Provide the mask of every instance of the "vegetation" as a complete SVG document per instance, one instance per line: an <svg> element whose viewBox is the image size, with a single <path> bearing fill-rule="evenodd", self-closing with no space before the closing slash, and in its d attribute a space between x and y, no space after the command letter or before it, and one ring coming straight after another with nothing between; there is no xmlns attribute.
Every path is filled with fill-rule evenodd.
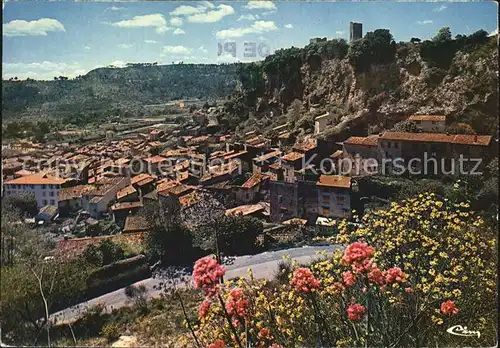
<svg viewBox="0 0 500 348"><path fill-rule="evenodd" d="M479 346L495 343L495 285L496 274L495 231L484 224L483 220L472 213L466 203L457 204L440 200L433 194L421 194L416 197L364 216L363 225L357 227L344 221L339 224L340 235L328 239L335 243L349 244L344 253L340 251L306 268L295 264L287 282L278 286L251 277L233 282L229 281L213 289L224 270L203 260L198 261L193 274L195 284L201 284L207 299L200 305L199 320L192 333L202 344L246 346L255 345L282 347L297 346L419 346L463 344L464 338L447 334L443 329L467 321L468 325L481 332L481 336L467 337L468 345Z"/></svg>

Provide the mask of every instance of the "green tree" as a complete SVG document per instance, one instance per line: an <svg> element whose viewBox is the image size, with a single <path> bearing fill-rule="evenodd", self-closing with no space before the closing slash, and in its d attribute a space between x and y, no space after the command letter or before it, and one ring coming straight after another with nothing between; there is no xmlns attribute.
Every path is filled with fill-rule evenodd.
<svg viewBox="0 0 500 348"><path fill-rule="evenodd" d="M450 41L452 40L452 36L451 31L449 27L442 27L438 32L433 38L432 40L439 43L444 42Z"/></svg>
<svg viewBox="0 0 500 348"><path fill-rule="evenodd" d="M7 196L2 199L2 207L10 206L12 210L13 209L18 211L22 215L27 215L32 217L36 215L38 212L37 206L37 202L34 194L29 192L21 192L14 195Z"/></svg>
<svg viewBox="0 0 500 348"><path fill-rule="evenodd" d="M392 131L399 132L406 132L417 133L422 131L417 127L417 124L413 121L408 120L404 120L395 124L392 129Z"/></svg>

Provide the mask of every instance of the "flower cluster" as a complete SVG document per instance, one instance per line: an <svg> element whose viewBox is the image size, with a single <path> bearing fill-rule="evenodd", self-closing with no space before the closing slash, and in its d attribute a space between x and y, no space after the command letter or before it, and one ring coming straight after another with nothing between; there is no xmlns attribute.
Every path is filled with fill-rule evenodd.
<svg viewBox="0 0 500 348"><path fill-rule="evenodd" d="M363 263L363 261L372 257L374 253L374 249L364 242L354 242L347 247L343 256L342 261L347 264L351 265L356 264L354 265L359 265Z"/></svg>
<svg viewBox="0 0 500 348"><path fill-rule="evenodd" d="M240 288L233 288L230 292L230 299L225 306L226 310L230 316L235 317L243 318L247 316L248 312L248 307L249 301L243 297L243 290Z"/></svg>
<svg viewBox="0 0 500 348"><path fill-rule="evenodd" d="M455 301L448 300L444 302L442 302L440 307L441 311L444 315L449 315L449 316L457 314L459 311L454 302Z"/></svg>
<svg viewBox="0 0 500 348"><path fill-rule="evenodd" d="M213 257L207 256L196 261L193 272L193 277L195 288L201 288L207 296L214 296L217 291L217 285L222 277L225 273L225 269L219 264L217 262Z"/></svg>
<svg viewBox="0 0 500 348"><path fill-rule="evenodd" d="M365 313L366 312L366 308L362 305L358 304L353 304L349 305L346 311L347 311L348 318L353 321L360 321Z"/></svg>
<svg viewBox="0 0 500 348"><path fill-rule="evenodd" d="M320 283L314 276L309 268L301 267L294 271L293 276L291 283L299 293L300 292L308 293L313 291L319 287Z"/></svg>

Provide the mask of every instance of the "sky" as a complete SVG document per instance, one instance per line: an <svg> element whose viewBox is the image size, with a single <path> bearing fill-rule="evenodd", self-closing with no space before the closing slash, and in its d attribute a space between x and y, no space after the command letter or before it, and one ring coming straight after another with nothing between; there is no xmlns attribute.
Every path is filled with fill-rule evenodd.
<svg viewBox="0 0 500 348"><path fill-rule="evenodd" d="M277 49L291 47L304 47L312 37L349 38L349 21L362 22L364 33L380 28L389 29L396 41L408 41L412 37L418 37L423 40L432 38L441 27L449 26L453 34L469 34L483 28L489 33L497 32L497 2L282 2L260 1L238 2L219 2L197 1L181 2L145 1L141 2L26 1L8 1L3 4L3 37L2 78L16 77L52 80L54 76L74 77L99 67L112 65L120 67L127 63L148 62L162 64L183 63L224 63L260 60Z"/></svg>

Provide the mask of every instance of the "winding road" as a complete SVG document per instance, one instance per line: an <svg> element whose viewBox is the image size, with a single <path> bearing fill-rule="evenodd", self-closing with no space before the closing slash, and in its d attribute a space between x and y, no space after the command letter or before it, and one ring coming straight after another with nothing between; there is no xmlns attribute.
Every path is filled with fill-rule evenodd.
<svg viewBox="0 0 500 348"><path fill-rule="evenodd" d="M251 269L255 278L272 279L277 269L278 263L287 255L292 259L305 264L310 262L315 259L320 258L319 252L326 252L329 256L337 249L342 247L335 245L329 245L327 246L305 246L305 247L266 252L254 255L235 257L230 264L225 266L226 270L225 279L248 276L248 269ZM124 287L117 290L60 311L51 315L51 320L55 323L69 323L78 319L85 310L98 304L104 305L106 311L130 305L130 301L125 294ZM136 286L143 285L146 287L148 298L159 297L161 291L156 288L161 283L161 279L149 278L132 284Z"/></svg>

